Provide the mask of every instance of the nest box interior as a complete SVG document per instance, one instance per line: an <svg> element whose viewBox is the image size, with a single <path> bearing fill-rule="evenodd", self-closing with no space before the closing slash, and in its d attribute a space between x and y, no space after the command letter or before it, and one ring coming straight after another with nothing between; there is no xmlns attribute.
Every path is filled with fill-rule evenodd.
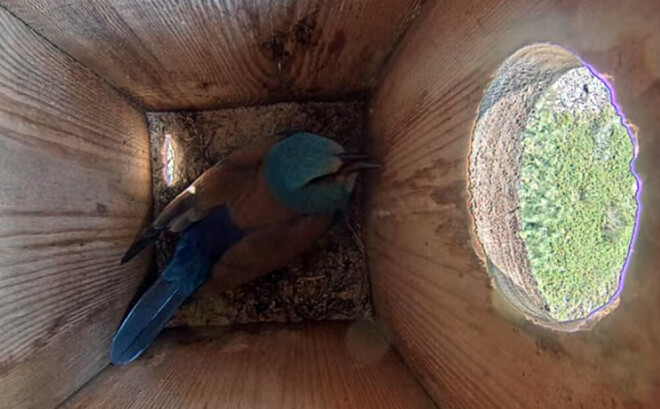
<svg viewBox="0 0 660 409"><path fill-rule="evenodd" d="M193 326L261 322L297 322L305 320L352 319L368 319L372 315L363 232L363 218L364 190L361 181L356 187L349 210L312 249L271 274L223 294L197 293L177 314L171 324ZM148 114L151 148L154 208L156 215L175 197L207 169L231 152L263 137L285 129L305 129L336 140L351 152L365 151L366 107L364 101L326 103L281 103L267 106L196 112L153 112ZM176 240L175 234L161 237L157 244L157 269L162 272L172 256Z"/></svg>
<svg viewBox="0 0 660 409"><path fill-rule="evenodd" d="M660 151L660 2L654 0L559 1L281 0L268 1L0 0L0 408L517 408L656 408L660 399L660 277L657 273L660 221L654 212L660 201L659 165L654 155ZM504 63L534 44L562 47L575 63L600 74L632 140L639 212L616 299L591 326L547 326L511 299L494 274L476 232L470 201L469 158L482 107L498 105L497 121L520 127L529 117L489 94ZM127 366L109 366L110 339L136 294L161 269L171 253L172 237L163 237L156 248L121 266L118 260L140 230L175 195L212 163L256 138L281 129L303 127L376 155L384 168L361 181L351 210L313 250L267 277L216 297L193 297L140 359ZM529 106L538 93L519 88L506 91ZM518 83L537 68L521 66L510 82ZM491 207L476 216L496 224ZM546 67L557 62L545 57L531 64ZM495 143L506 141L487 128Z"/></svg>

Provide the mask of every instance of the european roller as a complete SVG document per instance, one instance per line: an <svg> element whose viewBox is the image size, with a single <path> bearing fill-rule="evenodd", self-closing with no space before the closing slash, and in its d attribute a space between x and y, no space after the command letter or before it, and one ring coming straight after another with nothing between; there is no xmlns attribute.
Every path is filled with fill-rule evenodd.
<svg viewBox="0 0 660 409"><path fill-rule="evenodd" d="M345 152L344 147L331 140L309 132L296 132L266 138L233 153L209 169L167 205L139 239L130 246L121 262L127 262L156 239L160 231L167 230L181 234L172 260L161 275L141 297L123 321L112 339L111 361L116 364L129 363L138 357L156 337L186 299L209 279L206 287L218 291L230 289L264 275L281 266L310 247L330 226L336 214L346 208L359 172L375 166L366 155Z"/></svg>

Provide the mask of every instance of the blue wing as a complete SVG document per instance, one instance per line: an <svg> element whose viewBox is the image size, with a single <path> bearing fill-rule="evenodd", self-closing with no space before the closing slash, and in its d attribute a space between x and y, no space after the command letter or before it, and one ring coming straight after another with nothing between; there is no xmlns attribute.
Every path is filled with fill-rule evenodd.
<svg viewBox="0 0 660 409"><path fill-rule="evenodd" d="M178 242L174 256L162 275L143 295L123 321L113 338L111 349L111 361L115 364L126 364L137 358L157 336L185 300L207 279L214 264L229 248L243 237L243 231L234 224L227 208L222 206L215 209L203 219L189 227Z"/></svg>

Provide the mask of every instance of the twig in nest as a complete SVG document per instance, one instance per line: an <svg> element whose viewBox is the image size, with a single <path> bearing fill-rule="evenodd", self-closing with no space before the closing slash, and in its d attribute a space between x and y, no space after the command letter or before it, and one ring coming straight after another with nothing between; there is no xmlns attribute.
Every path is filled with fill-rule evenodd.
<svg viewBox="0 0 660 409"><path fill-rule="evenodd" d="M366 247L363 242L361 238L353 228L350 223L347 219L345 219L345 223L348 228L352 234L357 245L362 255L366 254Z"/></svg>

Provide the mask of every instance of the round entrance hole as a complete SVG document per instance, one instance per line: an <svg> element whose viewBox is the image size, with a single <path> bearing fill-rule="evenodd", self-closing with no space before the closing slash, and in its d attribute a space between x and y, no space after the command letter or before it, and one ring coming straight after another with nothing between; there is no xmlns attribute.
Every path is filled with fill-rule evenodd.
<svg viewBox="0 0 660 409"><path fill-rule="evenodd" d="M498 289L507 300L535 322L557 329L574 330L595 322L616 307L635 234L640 184L632 168L636 144L614 101L611 89L603 79L573 54L555 45L537 44L522 48L503 63L487 90L478 112L469 159L470 205L475 222L477 237L485 253L488 268Z"/></svg>

